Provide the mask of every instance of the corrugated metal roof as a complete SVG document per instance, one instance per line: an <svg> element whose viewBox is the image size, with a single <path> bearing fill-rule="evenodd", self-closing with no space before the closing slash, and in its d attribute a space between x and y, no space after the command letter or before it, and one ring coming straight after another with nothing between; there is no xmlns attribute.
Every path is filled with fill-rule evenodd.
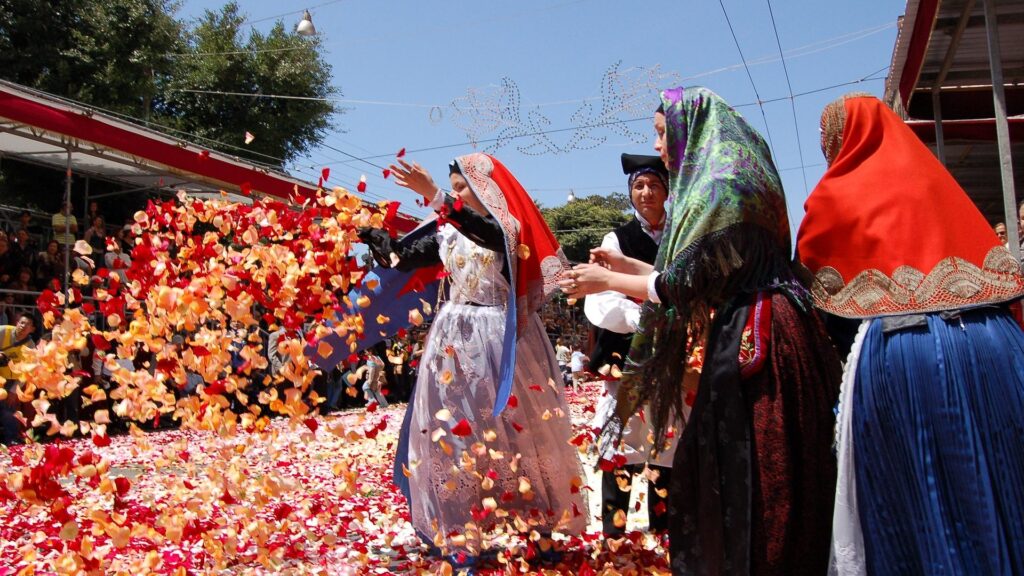
<svg viewBox="0 0 1024 576"><path fill-rule="evenodd" d="M941 114L944 121L955 119L992 119L994 114L988 40L984 12L985 0L936 0L917 0L909 0L901 23L901 29L895 44L885 91L885 102L908 120L934 120L932 90L939 87ZM1004 220L1003 195L997 143L993 140L958 140L945 138L946 166L992 224ZM1015 117L1024 113L1024 0L1000 0L995 3L1007 114ZM1024 194L1024 142L1015 136L1011 149L1017 200ZM913 33L920 12L926 12L925 8L937 8L930 34ZM927 42L919 70L909 69L915 64L907 61L914 52L920 54L921 42ZM909 73L917 76L913 88L901 96L900 84ZM934 150L934 138L924 138Z"/></svg>
<svg viewBox="0 0 1024 576"><path fill-rule="evenodd" d="M942 89L969 86L992 86L984 10L984 1L949 0L940 2L938 13L918 80L915 97L920 97L920 91L930 91L935 85L944 64L959 21L970 3L970 11L964 31L958 43L948 72L939 85ZM1024 82L1024 0L1001 0L995 4L999 28L1001 60L1003 65L1004 85L1015 85Z"/></svg>

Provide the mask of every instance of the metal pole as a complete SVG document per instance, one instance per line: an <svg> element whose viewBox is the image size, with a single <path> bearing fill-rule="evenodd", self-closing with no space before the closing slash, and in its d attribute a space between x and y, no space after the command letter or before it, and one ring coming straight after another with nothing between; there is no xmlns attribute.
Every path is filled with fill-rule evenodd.
<svg viewBox="0 0 1024 576"><path fill-rule="evenodd" d="M995 113L995 117L1006 223L1009 240L1009 247L1015 258L1021 260L1019 220L1016 204L1010 138L1006 112L1003 74L1002 73L997 18L994 0L983 0L984 6Z"/></svg>
<svg viewBox="0 0 1024 576"><path fill-rule="evenodd" d="M941 105L940 98L940 93L938 88L933 88L931 93L932 97L934 125L936 141L936 155L941 164L946 167L946 162L944 146L944 137L942 123Z"/></svg>
<svg viewBox="0 0 1024 576"><path fill-rule="evenodd" d="M89 217L90 191L90 180L88 174L84 178L84 207L85 218L82 223L87 227L91 227L92 224Z"/></svg>
<svg viewBox="0 0 1024 576"><path fill-rule="evenodd" d="M63 289L64 297L64 307L66 308L69 304L70 262L70 254L72 246L68 245L67 241L70 224L70 218L74 215L68 209L65 215L65 225L62 239L64 248L64 258L65 264ZM69 206L71 202L72 170L72 152L70 148L67 151L66 180L64 202L60 212L64 214L65 208Z"/></svg>

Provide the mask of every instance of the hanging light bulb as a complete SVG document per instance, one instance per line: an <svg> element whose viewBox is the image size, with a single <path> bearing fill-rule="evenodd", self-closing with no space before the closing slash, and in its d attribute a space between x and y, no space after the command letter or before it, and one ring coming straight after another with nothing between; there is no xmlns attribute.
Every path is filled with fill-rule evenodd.
<svg viewBox="0 0 1024 576"><path fill-rule="evenodd" d="M567 202L571 202L575 201L576 198L572 189L570 189L570 191L567 197Z"/></svg>
<svg viewBox="0 0 1024 576"><path fill-rule="evenodd" d="M297 34L304 36L315 36L317 33L312 21L310 12L306 9L302 19L298 24L296 30Z"/></svg>

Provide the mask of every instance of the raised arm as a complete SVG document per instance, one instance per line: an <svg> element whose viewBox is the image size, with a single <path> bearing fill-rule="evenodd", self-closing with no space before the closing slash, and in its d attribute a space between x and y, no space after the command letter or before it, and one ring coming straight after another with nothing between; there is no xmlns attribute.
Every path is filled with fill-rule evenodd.
<svg viewBox="0 0 1024 576"><path fill-rule="evenodd" d="M372 228L365 228L359 231L359 236L368 246L376 262L382 266L389 268L393 266L402 271L409 271L441 263L438 240L436 234L431 234L411 242L394 242L385 230ZM391 259L394 254L397 260Z"/></svg>

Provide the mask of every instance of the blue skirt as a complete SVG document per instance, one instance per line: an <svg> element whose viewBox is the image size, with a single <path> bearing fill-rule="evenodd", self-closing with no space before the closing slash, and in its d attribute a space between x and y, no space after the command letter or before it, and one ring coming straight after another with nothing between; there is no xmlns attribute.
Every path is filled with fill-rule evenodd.
<svg viewBox="0 0 1024 576"><path fill-rule="evenodd" d="M985 307L947 320L934 313L925 316L926 324L885 332L882 320L873 320L865 336L853 393L853 440L857 497L869 572L872 576L917 574L938 575L1024 575L1024 333L1003 310Z"/></svg>

